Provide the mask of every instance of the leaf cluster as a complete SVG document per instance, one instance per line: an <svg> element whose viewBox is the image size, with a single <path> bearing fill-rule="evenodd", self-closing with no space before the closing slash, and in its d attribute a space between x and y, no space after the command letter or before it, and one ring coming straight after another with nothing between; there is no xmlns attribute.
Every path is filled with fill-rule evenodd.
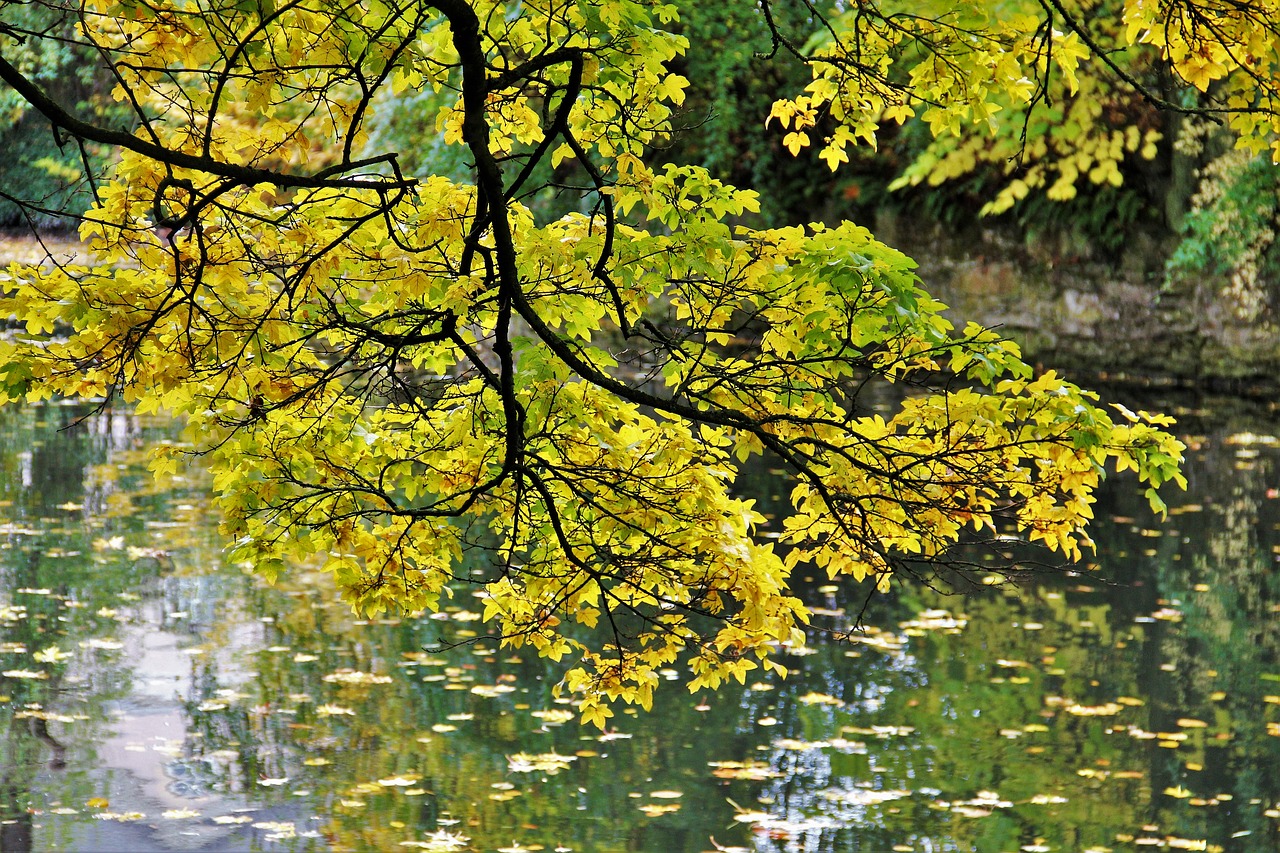
<svg viewBox="0 0 1280 853"><path fill-rule="evenodd" d="M1086 547L1093 492L1107 466L1135 470L1159 508L1158 486L1180 480L1181 447L1163 417L1124 411L1114 420L1093 396L1050 372L1036 377L1013 344L975 325L957 331L913 273L914 263L854 224L757 229L738 224L760 201L694 165L647 166L646 154L667 135L688 83L670 67L689 46L671 5L627 0L525 2L373 0L318 6L295 0L233 4L92 0L84 37L112 57L121 103L132 105L138 128L131 134L80 120L0 55L0 75L62 131L121 151L79 231L95 261L10 267L0 304L23 328L0 341L0 393L9 402L78 395L182 414L190 443L209 466L235 556L268 576L314 560L333 574L353 607L364 613L435 610L461 589L483 597L485 619L502 642L569 665L560 688L576 698L583 720L605 726L615 700L649 707L662 669L684 662L696 690L772 667L779 647L799 641L809 613L788 580L801 563L885 587L896 573L976 569L969 548L1025 538L1072 560ZM395 151L371 151L366 118L402 93L430 89L442 99L435 130L470 162L467 179L406 174ZM780 551L757 534L765 518L731 488L739 467L769 453L796 478ZM522 201L547 190L578 194L577 210L547 222ZM875 383L898 384L911 394L889 418L871 411L862 394ZM806 111L776 110L793 134L807 131ZM158 475L176 471L174 450L155 457Z"/></svg>

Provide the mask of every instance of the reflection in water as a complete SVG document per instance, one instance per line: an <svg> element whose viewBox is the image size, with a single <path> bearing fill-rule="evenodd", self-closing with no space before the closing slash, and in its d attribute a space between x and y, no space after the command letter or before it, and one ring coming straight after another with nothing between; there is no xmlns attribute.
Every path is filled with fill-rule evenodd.
<svg viewBox="0 0 1280 853"><path fill-rule="evenodd" d="M836 642L851 618L841 605L862 601L859 589L807 583L817 627L806 647L787 649L791 674L690 697L675 671L651 714L619 714L614 731L583 730L555 695L558 666L498 647L478 621L482 603L461 589L446 612L417 619L355 620L321 576L301 569L271 589L222 562L221 542L195 479L155 484L145 470L146 447L165 438L164 428L116 411L71 428L76 410L52 406L0 413L0 842L2 851L316 850L837 851L1102 851L1140 848L1269 851L1280 845L1280 698L1278 447L1270 437L1221 431L1197 438L1188 491L1163 525L1146 518L1133 485L1119 480L1100 498L1096 566L1066 578L954 599L908 585L871 604L863 630ZM749 483L767 509L783 486L763 475Z"/></svg>

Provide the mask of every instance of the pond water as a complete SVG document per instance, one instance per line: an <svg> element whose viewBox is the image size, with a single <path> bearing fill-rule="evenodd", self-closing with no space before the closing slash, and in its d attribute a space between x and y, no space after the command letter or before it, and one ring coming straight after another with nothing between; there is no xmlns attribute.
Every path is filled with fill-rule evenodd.
<svg viewBox="0 0 1280 853"><path fill-rule="evenodd" d="M1280 445L1260 427L1195 426L1186 493L1171 495L1172 516L1160 524L1145 514L1134 482L1116 477L1097 506L1097 557L1070 576L955 598L905 583L867 607L864 630L841 642L820 631L785 658L793 674L691 697L674 671L650 714L621 714L607 733L581 727L553 695L557 666L497 649L478 621L479 602L461 595L438 617L368 622L354 619L321 575L298 572L270 588L224 560L216 524L197 476L156 485L145 469L147 447L169 435L165 425L110 411L67 429L83 412L66 405L0 411L0 850L17 851L691 851L1089 851L1155 849L1274 851L1280 844ZM806 584L822 626L844 630L863 604L864 589ZM747 484L768 506L784 487L762 471Z"/></svg>

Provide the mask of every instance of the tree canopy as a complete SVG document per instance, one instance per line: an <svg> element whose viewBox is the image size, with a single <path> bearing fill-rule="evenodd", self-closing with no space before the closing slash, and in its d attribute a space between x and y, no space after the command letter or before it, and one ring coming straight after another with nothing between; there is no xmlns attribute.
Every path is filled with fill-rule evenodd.
<svg viewBox="0 0 1280 853"><path fill-rule="evenodd" d="M855 224L753 228L759 198L687 163L655 164L689 84L672 68L698 48L681 33L679 4L620 0L355 0L330 4L301 0L51 0L41 3L57 27L0 16L0 80L64 140L118 152L104 174L86 173L96 201L79 228L92 257L8 268L2 302L18 326L0 342L0 396L11 402L64 396L116 400L185 417L188 443L156 458L157 473L174 472L183 452L209 464L236 558L271 576L298 561L321 560L357 610L430 610L469 590L483 599L485 620L504 643L567 662L563 689L577 699L583 719L604 726L613 699L649 706L662 668L687 664L694 690L778 665L770 652L795 638L809 616L789 580L801 564L886 587L894 573L982 570L974 549L1029 539L1073 560L1086 548L1093 491L1107 467L1135 470L1159 509L1158 486L1178 480L1182 448L1162 416L1110 407L1051 371L1038 374L993 330L954 326L913 273L914 263ZM1115 44L1095 35L1095 21L1050 0L1042 4L853 4L825 15L810 3L784 17L810 28L801 44L774 2L750 5L770 26L773 51L803 60L814 74L805 92L782 92L759 132L782 132L788 149L817 146L833 169L856 142L874 143L883 124L919 115L944 141L983 127L1008 140L1032 109L1095 78L1155 98L1116 58L1117 45L1152 45L1170 72L1217 99L1196 109L1227 119L1244 147L1277 149L1273 83L1280 63L1273 14L1261 4L1129 2L1106 18ZM100 56L131 125L89 119L42 87L28 59L46 39L69 39ZM428 91L440 106L421 134L458 151L461 175L408 172L368 128L398 101ZM794 476L793 512L769 531L752 501L732 491L738 467L765 456ZM1109 162L1084 136L1068 156L1042 168L1034 144L1015 152L1058 184ZM872 405L885 382L903 391L887 413Z"/></svg>

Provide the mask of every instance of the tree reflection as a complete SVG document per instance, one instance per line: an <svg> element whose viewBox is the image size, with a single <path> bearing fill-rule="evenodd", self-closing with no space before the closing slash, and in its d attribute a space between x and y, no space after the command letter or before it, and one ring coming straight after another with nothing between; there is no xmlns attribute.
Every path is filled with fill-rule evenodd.
<svg viewBox="0 0 1280 853"><path fill-rule="evenodd" d="M146 445L164 432L118 413L60 432L76 415L70 409L50 407L0 414L0 499L5 501L6 546L0 554L0 668L0 692L0 830L4 850L83 849L93 799L109 789L100 771L130 709L140 696L171 707L175 727L162 745L164 795L198 815L180 824L148 800L151 849L173 849L164 827L182 825L231 850L272 842L297 850L447 849L444 839L465 835L476 850L535 844L595 851L710 851L713 843L757 851L1086 850L1203 843L1205 849L1276 850L1280 778L1280 641L1277 636L1277 448L1241 432L1203 436L1188 468L1193 489L1164 526L1142 513L1139 495L1122 480L1111 485L1096 508L1098 557L1074 576L958 598L908 586L870 604L864 632L839 642L862 592L810 582L818 623L806 648L788 650L791 678L734 684L711 696L669 696L649 714L624 715L605 736L580 728L555 697L560 667L478 635L480 602L462 588L443 615L355 621L323 575L293 572L273 589L218 561L219 540L195 482L154 482L144 469ZM137 668L159 659L133 652L165 640L170 682ZM763 504L783 486L761 477Z"/></svg>
<svg viewBox="0 0 1280 853"><path fill-rule="evenodd" d="M154 585L167 552L146 546L148 524L162 520L160 505L178 496L157 487L141 463L143 449L163 433L131 416L109 411L82 420L85 411L65 406L44 406L0 412L0 499L5 537L0 550L0 777L0 850L38 850L61 841L47 834L37 844L42 815L49 806L80 810L96 793L90 775L98 763L97 746L105 736L111 706L134 688L129 664L117 651L116 637L126 619L121 597L135 597Z"/></svg>

